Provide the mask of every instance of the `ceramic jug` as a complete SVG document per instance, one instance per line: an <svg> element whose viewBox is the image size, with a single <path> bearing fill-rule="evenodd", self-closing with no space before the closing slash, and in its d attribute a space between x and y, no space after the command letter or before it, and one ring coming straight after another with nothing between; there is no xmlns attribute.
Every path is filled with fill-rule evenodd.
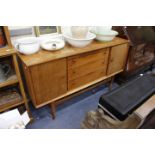
<svg viewBox="0 0 155 155"><path fill-rule="evenodd" d="M89 28L86 26L72 26L71 29L72 37L75 38L79 39L83 39L87 37L87 35Z"/></svg>
<svg viewBox="0 0 155 155"><path fill-rule="evenodd" d="M112 26L95 26L97 27L92 27L92 31L98 34L104 34L106 32L111 30L112 28Z"/></svg>
<svg viewBox="0 0 155 155"><path fill-rule="evenodd" d="M7 75L10 73L11 69L10 65L6 64L0 64L0 82L4 82L7 78Z"/></svg>

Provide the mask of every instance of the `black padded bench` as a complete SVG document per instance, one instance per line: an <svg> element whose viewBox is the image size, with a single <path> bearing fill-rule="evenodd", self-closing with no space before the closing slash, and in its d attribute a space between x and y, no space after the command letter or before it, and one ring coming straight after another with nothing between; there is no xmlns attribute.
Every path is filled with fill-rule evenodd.
<svg viewBox="0 0 155 155"><path fill-rule="evenodd" d="M127 118L129 114L130 114L137 108L142 104L150 97L155 93L155 76L151 75L144 75L137 78L132 81L127 83L112 91L101 96L99 101L99 105L98 106L104 110L109 113L115 118L121 120L121 121Z"/></svg>

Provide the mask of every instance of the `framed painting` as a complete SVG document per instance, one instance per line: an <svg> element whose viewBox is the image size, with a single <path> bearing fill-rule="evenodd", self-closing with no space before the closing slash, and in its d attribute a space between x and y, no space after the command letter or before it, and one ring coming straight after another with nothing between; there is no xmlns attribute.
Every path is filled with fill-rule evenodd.
<svg viewBox="0 0 155 155"><path fill-rule="evenodd" d="M40 36L47 35L57 34L60 33L60 27L56 26L35 26L35 30L36 36Z"/></svg>

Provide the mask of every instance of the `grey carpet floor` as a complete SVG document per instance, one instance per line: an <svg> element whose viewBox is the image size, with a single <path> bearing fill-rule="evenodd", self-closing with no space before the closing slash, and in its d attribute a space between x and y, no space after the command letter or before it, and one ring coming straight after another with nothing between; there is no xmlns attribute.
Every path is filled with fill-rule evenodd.
<svg viewBox="0 0 155 155"><path fill-rule="evenodd" d="M108 91L108 87L107 87L104 85L103 85L81 94L64 102L64 103L59 105L57 108L56 118L54 121L51 116L51 112L49 106L45 106L39 109L36 109L32 107L31 108L32 113L34 118L34 122L28 125L27 128L28 129L79 129L80 127L80 125L84 118L87 112L91 110L96 110L98 105L98 103L100 96ZM113 84L113 89L117 87L118 86L117 84Z"/></svg>

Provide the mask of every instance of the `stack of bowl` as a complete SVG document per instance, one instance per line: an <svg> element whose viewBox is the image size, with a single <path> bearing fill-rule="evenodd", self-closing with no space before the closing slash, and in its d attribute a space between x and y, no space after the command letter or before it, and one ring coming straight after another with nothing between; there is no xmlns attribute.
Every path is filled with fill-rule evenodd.
<svg viewBox="0 0 155 155"><path fill-rule="evenodd" d="M80 47L78 48L84 47L90 44L93 40L94 38L95 40L96 36L94 33L90 32L89 33L89 29L88 27L80 26L73 26L69 28L66 27L65 29L63 26L62 31L62 33L66 41L71 45L75 47Z"/></svg>
<svg viewBox="0 0 155 155"><path fill-rule="evenodd" d="M98 27L93 27L90 31L96 35L96 40L101 41L110 41L114 39L116 35L117 37L118 33L119 32L112 30L112 27L110 26L96 26Z"/></svg>

